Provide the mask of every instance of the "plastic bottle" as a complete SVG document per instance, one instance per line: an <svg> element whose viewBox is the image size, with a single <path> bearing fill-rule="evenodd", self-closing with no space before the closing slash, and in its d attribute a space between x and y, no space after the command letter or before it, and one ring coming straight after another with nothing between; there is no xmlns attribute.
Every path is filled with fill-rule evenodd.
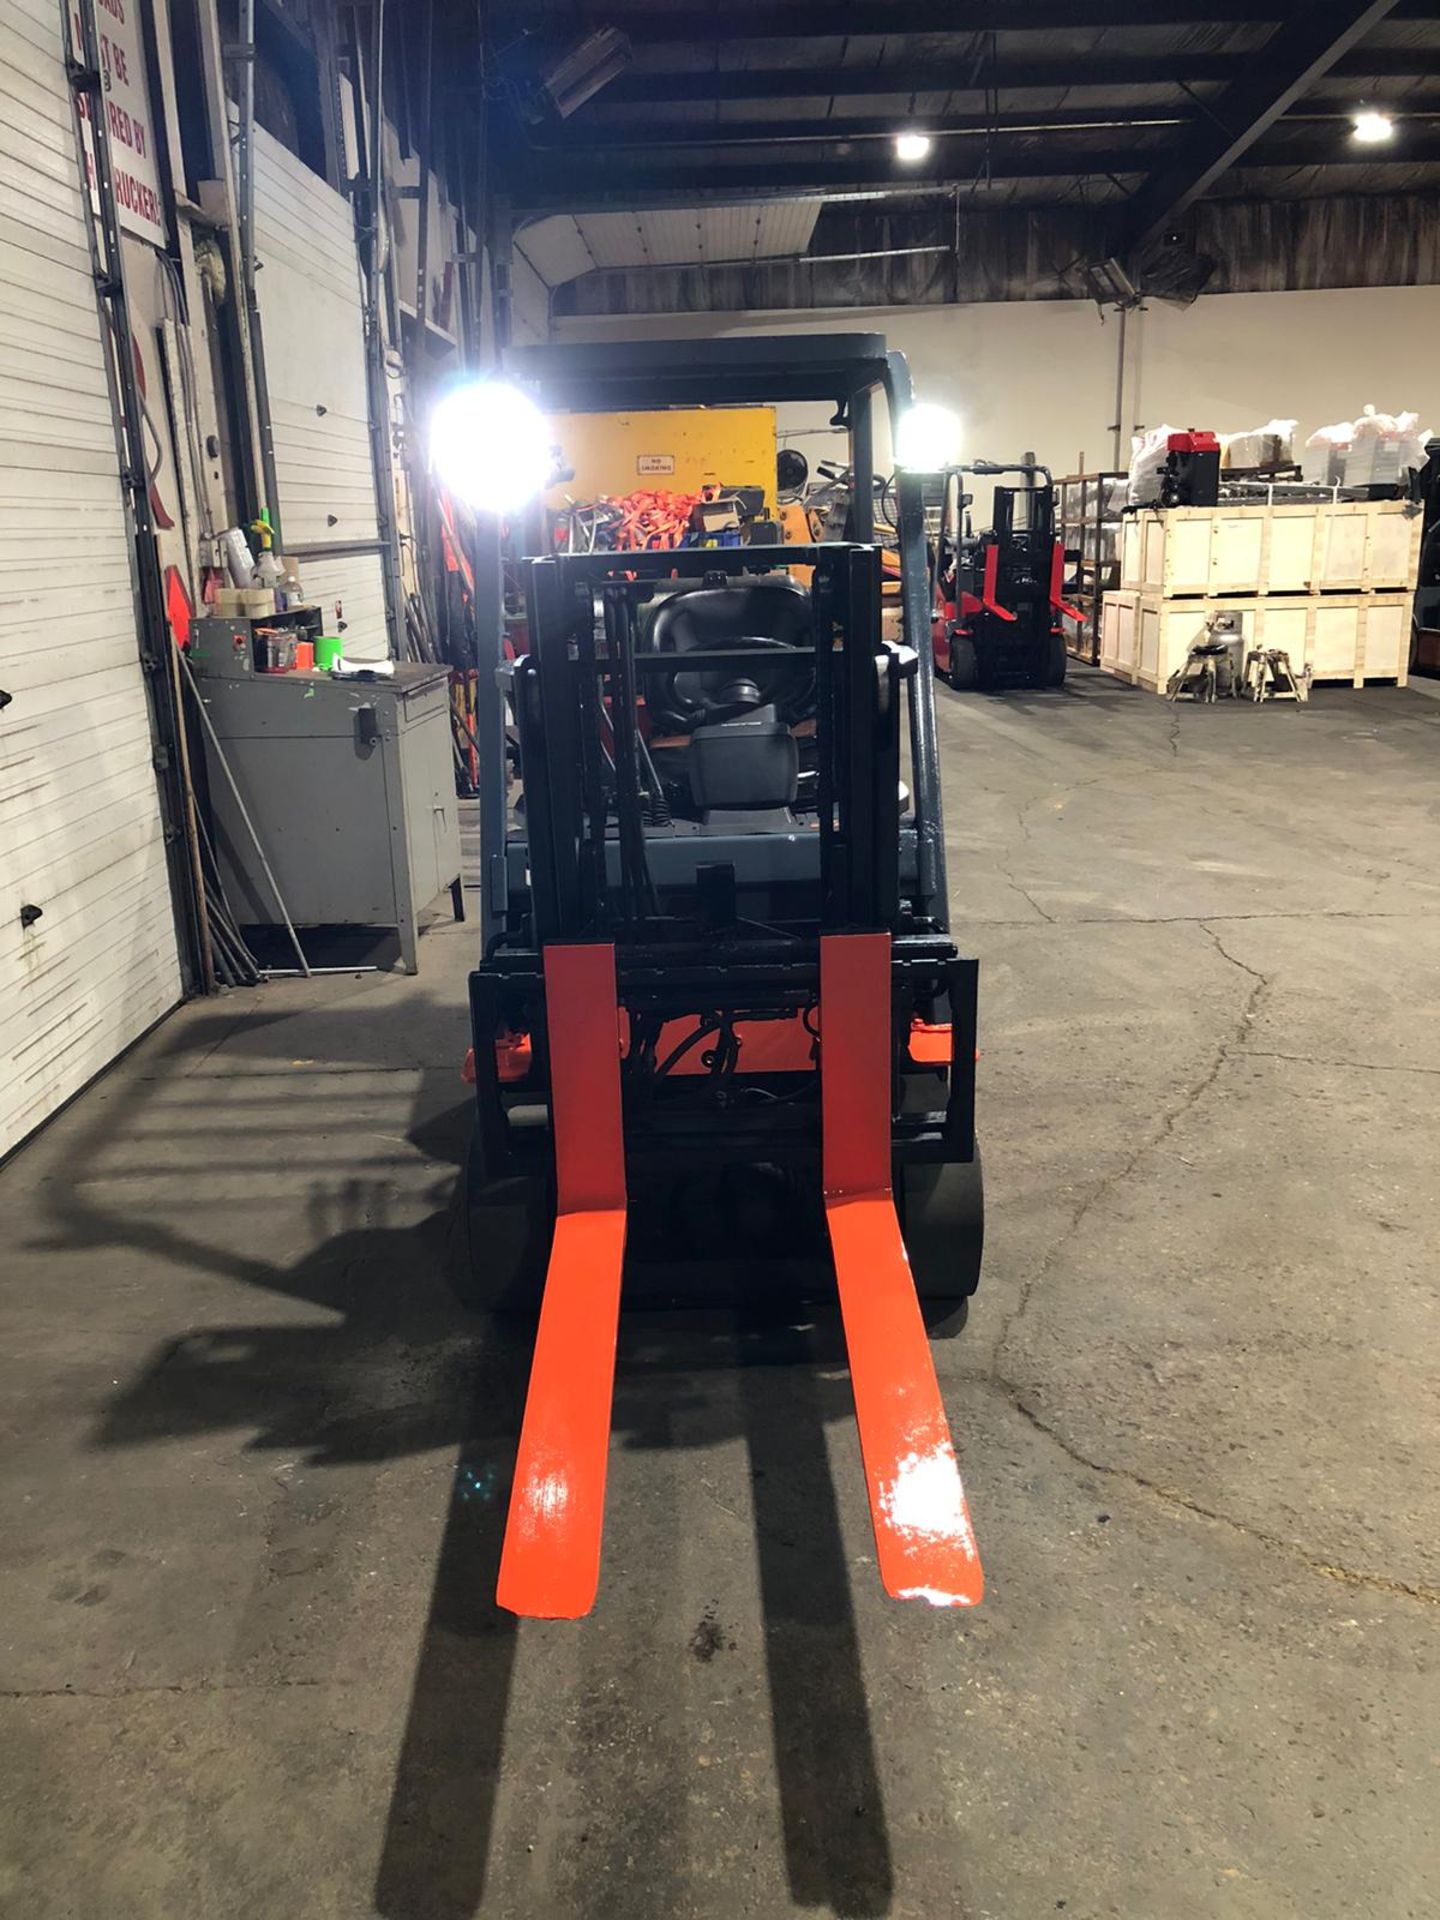
<svg viewBox="0 0 1440 1920"><path fill-rule="evenodd" d="M241 589L251 587L256 563L243 530L237 526L227 529L221 537L228 572L234 587Z"/></svg>

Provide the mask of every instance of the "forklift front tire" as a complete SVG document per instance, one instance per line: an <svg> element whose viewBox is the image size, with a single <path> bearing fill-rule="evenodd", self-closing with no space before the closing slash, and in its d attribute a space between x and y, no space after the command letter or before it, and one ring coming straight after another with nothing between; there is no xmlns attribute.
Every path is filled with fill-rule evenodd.
<svg viewBox="0 0 1440 1920"><path fill-rule="evenodd" d="M1064 685L1067 667L1067 652L1062 631L1049 634L1045 659L1045 667L1041 685L1058 689Z"/></svg>
<svg viewBox="0 0 1440 1920"><path fill-rule="evenodd" d="M946 681L956 691L974 691L979 683L978 658L974 641L971 637L953 632L950 639L950 662Z"/></svg>
<svg viewBox="0 0 1440 1920"><path fill-rule="evenodd" d="M912 1163L904 1167L899 1185L902 1202L902 1229L916 1290L923 1305L949 1306L953 1310L943 1331L958 1331L965 1321L961 1307L975 1291L980 1281L984 1235L983 1174L978 1146L972 1162ZM928 1311L925 1317L935 1331L934 1316Z"/></svg>
<svg viewBox="0 0 1440 1920"><path fill-rule="evenodd" d="M462 1176L458 1228L453 1247L452 1287L461 1304L471 1311L534 1315L539 1310L554 1225L553 1206L545 1179L527 1173L486 1180L482 1177L474 1146Z"/></svg>

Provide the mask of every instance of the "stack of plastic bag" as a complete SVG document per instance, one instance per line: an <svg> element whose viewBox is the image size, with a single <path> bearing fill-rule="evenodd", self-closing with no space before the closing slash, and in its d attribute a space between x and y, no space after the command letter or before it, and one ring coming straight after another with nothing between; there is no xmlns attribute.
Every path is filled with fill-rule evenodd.
<svg viewBox="0 0 1440 1920"><path fill-rule="evenodd" d="M1128 476L1127 503L1133 508L1158 504L1161 488L1161 472L1167 457L1169 439L1177 430L1166 423L1132 438L1132 456Z"/></svg>
<svg viewBox="0 0 1440 1920"><path fill-rule="evenodd" d="M1316 484L1351 487L1400 484L1408 472L1425 464L1430 431L1418 431L1419 415L1411 411L1391 416L1368 404L1354 421L1340 422L1319 429L1307 439L1304 478Z"/></svg>
<svg viewBox="0 0 1440 1920"><path fill-rule="evenodd" d="M1222 469L1251 469L1268 470L1293 464L1294 458L1294 438L1298 422L1294 420L1273 419L1260 428L1220 436Z"/></svg>

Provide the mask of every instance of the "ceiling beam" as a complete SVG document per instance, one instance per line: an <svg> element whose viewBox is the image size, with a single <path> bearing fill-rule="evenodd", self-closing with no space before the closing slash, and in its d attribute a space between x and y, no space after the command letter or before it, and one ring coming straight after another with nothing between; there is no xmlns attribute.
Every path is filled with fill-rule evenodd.
<svg viewBox="0 0 1440 1920"><path fill-rule="evenodd" d="M607 206L696 205L707 199L765 199L812 191L822 194L872 190L897 197L975 187L982 171L982 157L966 147L963 166L943 154L928 164L900 172L882 153L741 165L729 162L677 164L667 157L625 156L621 163L597 148L582 155L537 155L521 161L506 185L517 209L527 215ZM1440 132L1415 132L1390 147L1358 150L1339 134L1299 128L1248 153L1248 166L1299 168L1345 165L1386 168L1440 163ZM1132 144L1093 150L1031 145L1014 152L992 147L989 174L995 182L1113 177L1136 181L1154 155Z"/></svg>
<svg viewBox="0 0 1440 1920"><path fill-rule="evenodd" d="M607 4L605 0L521 0L498 13L495 34L518 27L569 32L605 25L619 28L639 44L704 44L779 39L853 38L1001 32L1044 32L1090 28L1200 24L1275 23L1296 12L1290 0L1159 0L1142 7L1132 0L1031 0L1018 9L1014 0L835 0L822 11L790 5L737 5L734 0L716 0L656 9ZM1435 18L1435 0L1399 0L1402 17Z"/></svg>
<svg viewBox="0 0 1440 1920"><path fill-rule="evenodd" d="M1397 0L1312 0L1281 27L1223 92L1207 103L1207 110L1180 154L1148 177L1119 218L1115 248L1123 256L1137 253L1159 237L1176 218L1258 142L1276 120L1368 32L1393 11Z"/></svg>
<svg viewBox="0 0 1440 1920"><path fill-rule="evenodd" d="M568 123L563 127L535 132L530 143L534 152L578 156L587 164L594 156L635 156L642 162L653 153L757 147L778 155L795 146L821 146L833 151L852 142L893 141L898 127L894 117L863 119L808 119L740 121L694 121L591 127ZM925 120L925 130L938 140L963 140L1084 131L1109 131L1123 139L1126 129L1162 128L1174 134L1192 123L1195 109L1183 99L1180 108L1053 110L1024 114L945 116L943 120Z"/></svg>
<svg viewBox="0 0 1440 1920"><path fill-rule="evenodd" d="M565 154L586 164L597 156L649 155L657 152L718 154L729 149L761 148L776 156L799 147L822 147L832 151L855 142L893 142L898 128L895 117L861 119L799 118L790 120L698 121L581 126L574 121L530 135L530 150L540 154ZM1164 132L1176 140L1208 121L1183 98L1176 106L1045 109L1022 113L951 115L923 120L924 130L936 141L971 142L1021 137L1106 132L1123 139L1128 132ZM1309 96L1280 123L1288 130L1318 123L1350 124L1350 106L1317 107ZM1420 126L1440 119L1440 108L1413 107L1407 101L1393 106L1395 122Z"/></svg>
<svg viewBox="0 0 1440 1920"><path fill-rule="evenodd" d="M983 155L967 154L963 164L935 157L919 166L899 168L887 152L831 152L789 160L757 155L752 163L692 159L680 163L665 153L617 155L598 146L579 153L512 155L506 186L515 206L530 209L541 204L563 210L600 201L623 206L626 194L722 196L733 191L743 197L784 197L794 189L886 188L898 193L935 187L968 186L983 167ZM991 153L996 180L1123 171L1132 179L1142 176L1154 153L1129 145L1086 154L1033 147L1020 153Z"/></svg>
<svg viewBox="0 0 1440 1920"><path fill-rule="evenodd" d="M1069 59L1002 59L993 66L971 59L867 66L667 72L632 69L607 84L595 103L599 106L698 103L905 96L913 94L980 93L987 87L1001 91L1225 83L1237 78L1253 55L1179 51L1159 58L1091 54ZM1335 62L1327 75L1337 83L1344 78L1374 79L1423 77L1436 72L1436 49L1419 47L1357 49ZM571 124L586 125L590 115L584 108Z"/></svg>

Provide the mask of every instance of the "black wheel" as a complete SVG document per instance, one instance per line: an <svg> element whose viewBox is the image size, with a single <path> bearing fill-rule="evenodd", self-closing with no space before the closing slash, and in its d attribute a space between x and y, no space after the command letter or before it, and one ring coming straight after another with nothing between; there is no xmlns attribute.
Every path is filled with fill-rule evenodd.
<svg viewBox="0 0 1440 1920"><path fill-rule="evenodd" d="M1064 686L1068 658L1062 633L1054 632L1049 635L1043 657L1043 668L1037 684L1044 687L1057 688Z"/></svg>
<svg viewBox="0 0 1440 1920"><path fill-rule="evenodd" d="M922 1303L957 1308L974 1294L980 1280L984 1237L983 1174L978 1146L973 1162L906 1164L898 1184L902 1207L902 1227L916 1290ZM949 1330L956 1331L965 1318L962 1312L952 1320Z"/></svg>
<svg viewBox="0 0 1440 1920"><path fill-rule="evenodd" d="M554 1206L544 1177L521 1174L485 1181L473 1144L461 1180L457 1227L452 1244L451 1285L462 1305L474 1311L532 1314L539 1310L554 1224Z"/></svg>
<svg viewBox="0 0 1440 1920"><path fill-rule="evenodd" d="M973 638L953 632L950 641L950 666L946 676L948 684L957 691L972 691L979 685L979 667L977 654Z"/></svg>

